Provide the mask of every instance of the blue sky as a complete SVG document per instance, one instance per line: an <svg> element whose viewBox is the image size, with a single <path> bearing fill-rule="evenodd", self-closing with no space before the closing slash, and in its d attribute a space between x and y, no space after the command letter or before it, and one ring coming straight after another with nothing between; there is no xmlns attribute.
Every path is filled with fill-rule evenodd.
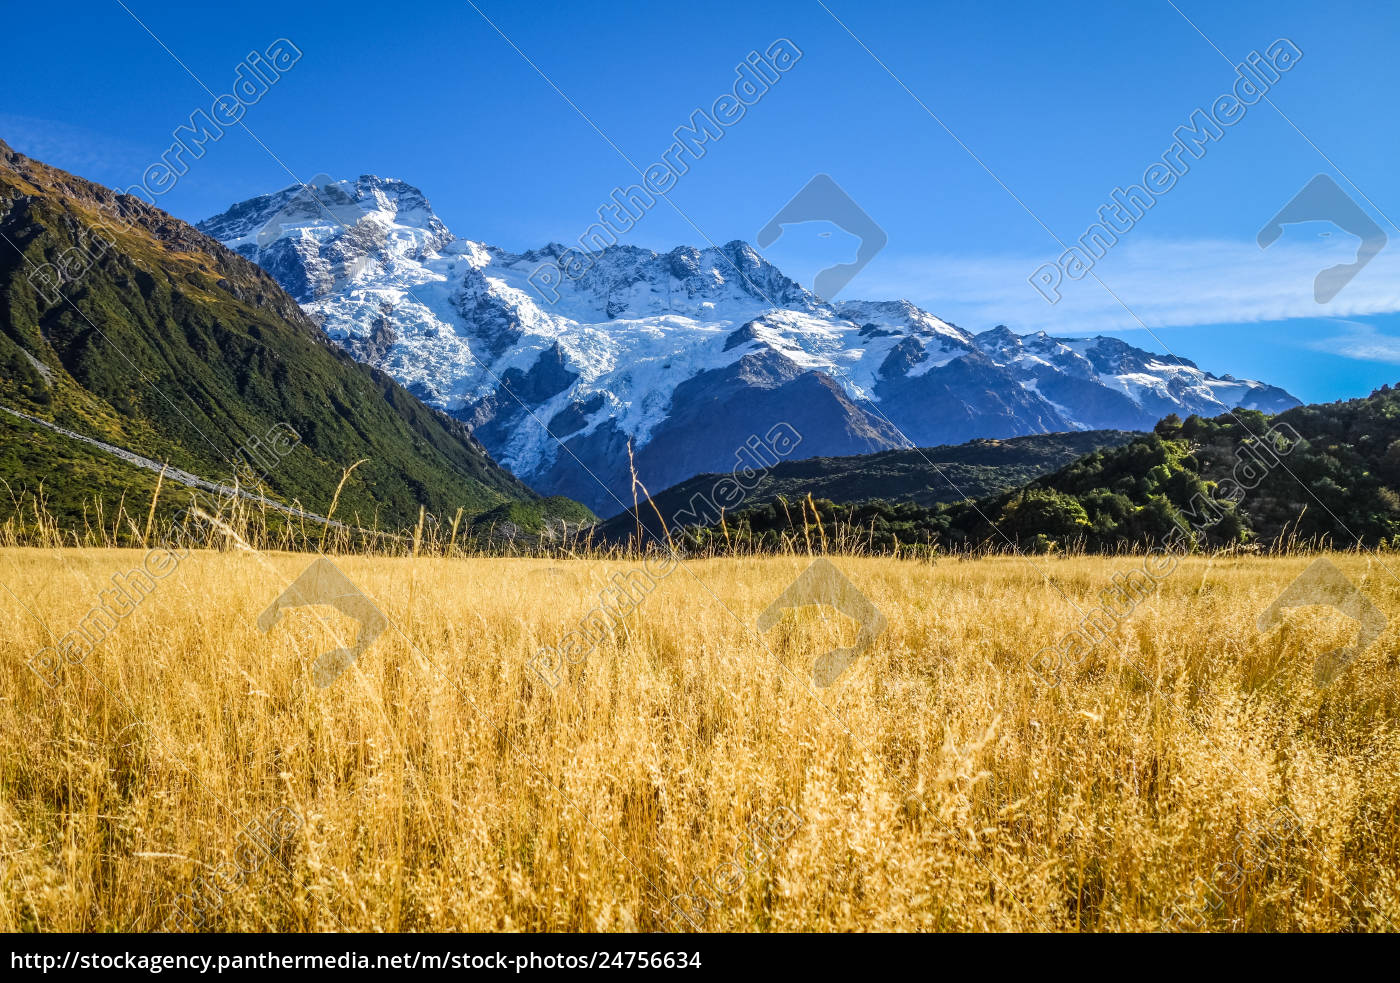
<svg viewBox="0 0 1400 983"><path fill-rule="evenodd" d="M1192 0L1094 3L893 3L527 4L485 0L417 5L244 3L234 7L114 0L65 6L63 17L27 17L0 93L0 136L20 150L108 185L129 186L170 146L172 130L213 100L176 58L217 94L228 90L244 57L285 37L303 53L283 77L158 202L191 222L247 198L323 172L339 178L374 172L419 185L454 233L516 250L579 237L614 188L638 181L624 156L643 166L659 157L694 111L730 91L745 55L787 37L803 55L623 239L649 248L755 238L758 231L814 174L827 173L885 230L889 242L839 299L905 297L973 331L1004 323L1020 331L1108 333L1224 371L1279 383L1306 400L1345 398L1400 379L1400 228L1398 113L1400 85L1391 67L1400 11L1395 3L1207 2ZM1208 109L1237 82L1233 64L1284 37L1303 53L1261 100L1229 127L1093 268L1100 280L1063 281L1060 303L1049 305L1026 279L1084 232L1116 187L1140 181L1196 109ZM1355 255L1355 241L1320 222L1287 227L1285 239L1262 251L1255 236L1316 173L1329 173L1392 240L1328 305L1312 299L1313 273ZM792 227L765 253L799 280L855 255L854 239L836 228Z"/></svg>

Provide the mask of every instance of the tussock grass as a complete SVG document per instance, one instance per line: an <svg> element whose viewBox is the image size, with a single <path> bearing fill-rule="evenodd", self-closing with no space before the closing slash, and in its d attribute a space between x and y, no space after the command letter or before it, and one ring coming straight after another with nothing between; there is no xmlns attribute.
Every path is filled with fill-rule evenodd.
<svg viewBox="0 0 1400 983"><path fill-rule="evenodd" d="M705 930L1390 930L1400 924L1400 739L1397 735L1400 584L1362 555L1331 557L1393 621L1378 643L1324 692L1313 688L1313 657L1352 639L1345 618L1307 609L1265 635L1254 619L1309 562L1307 557L1190 557L1055 689L1027 672L1031 656L1073 627L1133 557L974 558L964 562L832 557L890 622L874 644L829 690L810 686L812 659L855 638L855 627L827 609L803 608L760 637L756 617L809 563L807 555L694 560L675 570L552 690L526 662L580 624L614 576L637 566L621 558L336 557L335 562L387 615L392 627L328 690L310 685L311 662L353 638L354 624L328 608L296 608L264 635L256 617L309 563L307 554L195 550L78 665L66 665L51 688L25 662L82 619L115 574L141 564L139 550L0 548L0 648L0 930L157 930L183 909L212 930L646 930L691 927L667 900L696 891L686 908ZM241 873L239 830L287 808L295 826ZM773 817L785 808L798 822L775 835Z"/></svg>

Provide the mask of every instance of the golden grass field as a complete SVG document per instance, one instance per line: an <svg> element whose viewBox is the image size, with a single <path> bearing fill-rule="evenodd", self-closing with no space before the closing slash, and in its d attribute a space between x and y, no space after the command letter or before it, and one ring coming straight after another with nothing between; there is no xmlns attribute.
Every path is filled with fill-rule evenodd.
<svg viewBox="0 0 1400 983"><path fill-rule="evenodd" d="M821 608L806 608L759 636L756 617L810 563L809 556L699 560L678 569L553 691L525 663L575 625L626 560L336 557L336 563L387 615L391 627L328 689L309 685L309 665L353 625L331 609L297 608L264 635L257 616L311 561L307 554L192 553L80 664L65 666L52 688L26 664L41 647L78 624L114 575L142 563L140 550L0 549L0 872L0 930L648 930L765 931L972 930L1393 931L1400 923L1400 701L1396 690L1400 618L1327 690L1314 689L1315 654L1351 640L1352 622L1308 609L1266 635L1254 621L1310 558L1188 558L1056 689L1026 671L1031 655L1074 626L1115 574L1141 565L1135 558L832 559L888 619L874 645L828 690L810 685L813 657L854 637L854 627ZM1385 613L1400 613L1400 584L1372 557L1331 557ZM693 924L667 902L680 894Z"/></svg>

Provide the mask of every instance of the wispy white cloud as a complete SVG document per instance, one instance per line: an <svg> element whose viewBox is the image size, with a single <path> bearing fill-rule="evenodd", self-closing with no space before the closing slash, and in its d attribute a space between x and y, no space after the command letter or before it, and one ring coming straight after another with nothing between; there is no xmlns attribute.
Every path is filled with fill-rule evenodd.
<svg viewBox="0 0 1400 983"><path fill-rule="evenodd" d="M1152 240L1124 241L1094 268L1103 285L1090 277L1061 283L1061 300L1052 306L1027 282L1032 270L1055 257L931 255L914 259L878 259L849 285L843 296L879 298L900 296L975 331L1003 322L1020 331L1045 330L1055 333L1086 333L1180 326L1278 321L1296 318L1340 318L1400 312L1400 234L1327 305L1314 300L1314 277L1323 268L1354 260L1356 240L1343 234L1322 239L1316 230L1301 229L1263 251L1253 242L1217 240L1180 241Z"/></svg>
<svg viewBox="0 0 1400 983"><path fill-rule="evenodd" d="M1339 334L1307 342L1306 347L1326 353L1364 361L1381 362L1389 364L1400 364L1400 338L1382 334L1371 325L1363 322L1339 319L1335 322L1345 329Z"/></svg>

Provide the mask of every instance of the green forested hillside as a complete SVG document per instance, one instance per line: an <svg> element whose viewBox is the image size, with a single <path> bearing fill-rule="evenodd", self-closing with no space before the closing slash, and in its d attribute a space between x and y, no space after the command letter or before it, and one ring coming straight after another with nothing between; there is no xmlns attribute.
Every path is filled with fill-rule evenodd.
<svg viewBox="0 0 1400 983"><path fill-rule="evenodd" d="M751 509L782 498L793 500L808 497L847 503L876 501L930 506L999 493L1017 487L1097 449L1120 446L1139 435L1129 431L1099 430L976 440L961 444L842 457L820 457L781 462L759 473L744 496L744 506ZM651 503L642 505L643 524L657 526L657 511L674 527L693 524L692 515L702 524L718 518L716 485L724 476L699 475L654 495ZM636 522L629 511L604 523L599 530L604 537L615 541L635 534Z"/></svg>
<svg viewBox="0 0 1400 983"><path fill-rule="evenodd" d="M0 404L213 481L228 482L241 455L281 427L293 430L300 441L269 468L254 467L270 496L324 515L346 468L362 461L341 492L336 515L348 522L393 530L413 526L421 509L450 518L460 507L468 517L510 502L540 502L538 496L494 462L463 424L424 405L384 373L356 362L330 342L266 273L166 213L20 155L0 145ZM19 431L12 417L6 424L0 474L15 495L0 495L0 521L21 493L32 493L41 481L71 521L75 504L96 495L106 502L146 484L147 477L109 461L88 471L69 471L73 455L92 460L92 453L48 437L22 449L7 446Z"/></svg>
<svg viewBox="0 0 1400 983"><path fill-rule="evenodd" d="M688 537L691 546L708 547L730 543L769 549L823 535L844 535L860 547L882 552L902 547L1112 551L1162 544L1181 536L1203 549L1252 544L1273 549L1284 542L1371 546L1400 544L1400 391L1387 386L1362 399L1298 407L1273 417L1244 409L1212 419L1167 417L1150 433L1118 447L1097 451L1016 490L967 501L927 507L911 503L849 503L791 498L727 515L725 525L696 530ZM1286 439L1275 455L1270 434Z"/></svg>

